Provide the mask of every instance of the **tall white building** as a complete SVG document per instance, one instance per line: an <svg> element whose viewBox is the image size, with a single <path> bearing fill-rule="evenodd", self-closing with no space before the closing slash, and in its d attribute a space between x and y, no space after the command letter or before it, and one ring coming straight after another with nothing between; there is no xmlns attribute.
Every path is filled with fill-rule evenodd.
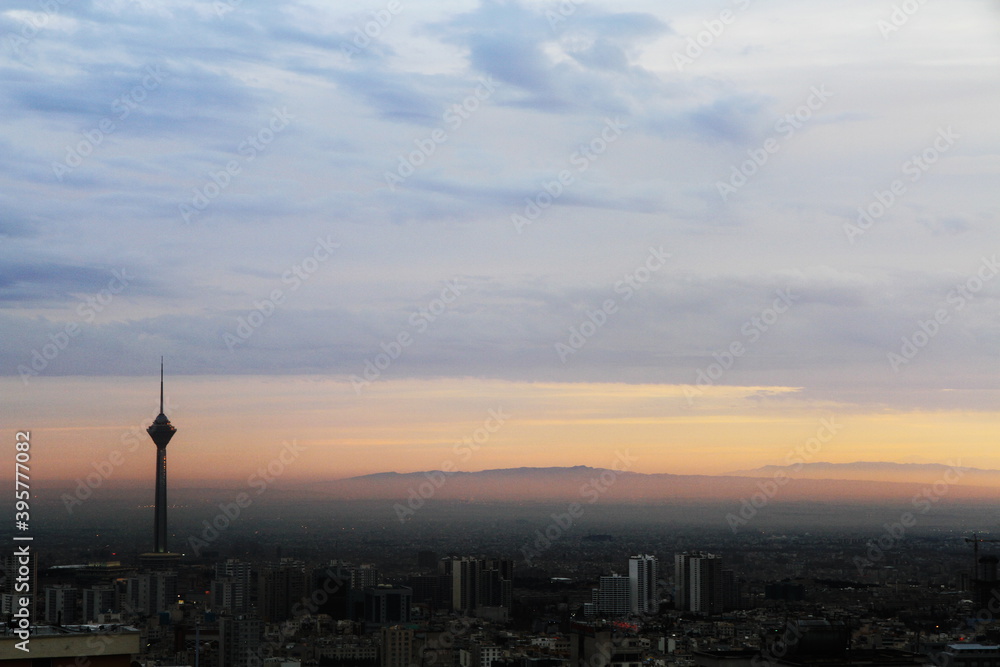
<svg viewBox="0 0 1000 667"><path fill-rule="evenodd" d="M74 586L61 584L45 587L45 622L52 624L74 624L78 622L76 609L78 597L78 591Z"/></svg>
<svg viewBox="0 0 1000 667"><path fill-rule="evenodd" d="M117 594L113 586L107 585L96 585L83 591L83 621L86 623L92 623L96 622L100 615L104 613L113 612L117 610Z"/></svg>
<svg viewBox="0 0 1000 667"><path fill-rule="evenodd" d="M215 565L215 577L210 584L211 602L213 609L225 609L233 613L245 613L249 611L251 591L251 564L237 559L228 559Z"/></svg>
<svg viewBox="0 0 1000 667"><path fill-rule="evenodd" d="M630 610L629 597L629 579L615 574L611 576L600 576L599 581L599 588L592 590L592 602L598 614L607 617L620 617L627 616Z"/></svg>
<svg viewBox="0 0 1000 667"><path fill-rule="evenodd" d="M126 580L126 586L125 595L121 611L143 615L150 615L169 610L178 601L177 588L177 573L172 571L157 571L141 573Z"/></svg>
<svg viewBox="0 0 1000 667"><path fill-rule="evenodd" d="M657 583L658 579L658 561L653 555L638 555L630 557L629 564L629 593L630 611L635 614L652 614L658 611Z"/></svg>

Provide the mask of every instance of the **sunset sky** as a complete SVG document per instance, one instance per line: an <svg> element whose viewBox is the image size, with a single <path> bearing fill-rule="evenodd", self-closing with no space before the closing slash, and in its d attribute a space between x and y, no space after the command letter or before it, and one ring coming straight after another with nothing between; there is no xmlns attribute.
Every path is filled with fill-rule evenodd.
<svg viewBox="0 0 1000 667"><path fill-rule="evenodd" d="M609 466L624 449L635 458L634 471L711 474L778 463L815 438L813 461L936 462L1000 469L996 445L1000 416L1000 203L1000 3L994 0L794 2L790 0L493 2L489 1L270 2L263 0L9 0L0 11L0 341L1 437L13 444L15 429L31 429L36 479L74 480L121 451L115 479L152 479L154 447L141 432L157 414L159 358L165 357L167 413L179 432L168 448L172 483L244 479L294 440L303 450L284 473L289 480L327 479L374 472L574 465Z"/></svg>

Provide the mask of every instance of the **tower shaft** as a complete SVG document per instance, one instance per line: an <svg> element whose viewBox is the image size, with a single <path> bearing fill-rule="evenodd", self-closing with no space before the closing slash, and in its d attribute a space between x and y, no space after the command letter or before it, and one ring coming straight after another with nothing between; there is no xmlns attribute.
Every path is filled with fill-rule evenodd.
<svg viewBox="0 0 1000 667"><path fill-rule="evenodd" d="M166 447L157 447L155 494L154 541L154 553L167 553L167 484Z"/></svg>

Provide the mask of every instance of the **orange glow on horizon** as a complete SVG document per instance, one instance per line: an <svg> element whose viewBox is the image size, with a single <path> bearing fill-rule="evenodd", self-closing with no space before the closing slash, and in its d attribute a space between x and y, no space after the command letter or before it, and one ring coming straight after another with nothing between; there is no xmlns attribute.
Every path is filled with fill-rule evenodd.
<svg viewBox="0 0 1000 667"><path fill-rule="evenodd" d="M620 449L636 457L635 472L715 475L782 462L821 433L824 418L840 426L807 460L845 463L854 461L947 462L953 456L966 466L1000 468L993 444L1000 420L998 412L909 412L865 411L854 405L815 404L802 398L798 389L783 387L710 387L691 404L679 385L656 385L527 383L471 379L402 380L374 383L359 397L346 380L312 377L167 377L167 415L179 431L167 449L171 484L188 485L224 479L238 484L285 453L281 480L328 480L379 472L410 472L437 469L449 464L462 471L517 467L610 466ZM35 378L26 392L16 379L4 379L18 422L14 427L33 430L34 475L49 480L75 480L113 462L110 477L123 482L152 480L155 447L144 432L158 411L158 378L67 378Z"/></svg>

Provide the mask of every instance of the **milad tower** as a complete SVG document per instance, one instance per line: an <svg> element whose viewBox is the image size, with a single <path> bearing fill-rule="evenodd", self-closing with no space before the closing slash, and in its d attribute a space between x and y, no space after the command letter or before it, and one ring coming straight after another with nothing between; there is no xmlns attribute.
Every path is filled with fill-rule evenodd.
<svg viewBox="0 0 1000 667"><path fill-rule="evenodd" d="M170 422L164 413L163 362L161 357L160 398L160 409L159 413L147 430L157 449L155 484L154 547L153 552L140 555L140 561L147 565L164 564L172 563L180 558L180 554L168 552L167 543L167 484L166 447L176 432L176 428Z"/></svg>

